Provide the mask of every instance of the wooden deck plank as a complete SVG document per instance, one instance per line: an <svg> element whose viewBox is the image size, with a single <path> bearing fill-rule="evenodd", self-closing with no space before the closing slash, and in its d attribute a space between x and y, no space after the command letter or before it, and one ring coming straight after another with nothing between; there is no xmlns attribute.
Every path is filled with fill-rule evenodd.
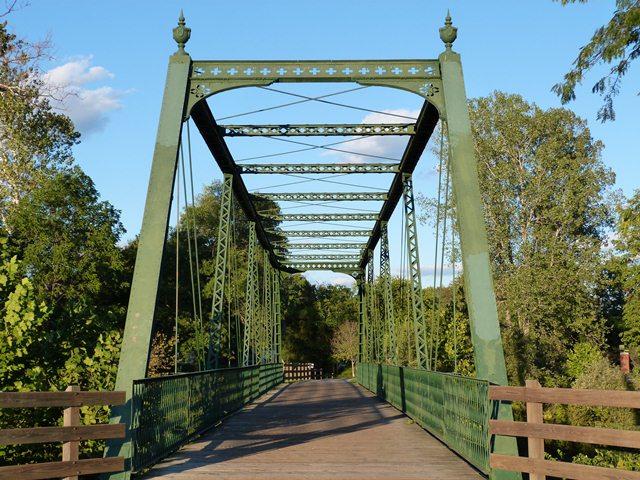
<svg viewBox="0 0 640 480"><path fill-rule="evenodd" d="M325 380L290 384L275 389L224 422L222 426L183 448L152 469L143 479L188 480L268 480L367 479L478 480L484 477L437 440L412 422L398 410L376 398L369 391L343 380Z"/></svg>

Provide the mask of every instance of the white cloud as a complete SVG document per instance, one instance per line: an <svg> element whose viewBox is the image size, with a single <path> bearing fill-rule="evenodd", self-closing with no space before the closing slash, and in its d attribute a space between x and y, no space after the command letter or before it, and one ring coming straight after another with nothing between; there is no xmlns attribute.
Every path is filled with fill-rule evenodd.
<svg viewBox="0 0 640 480"><path fill-rule="evenodd" d="M109 86L98 86L94 88L87 87L88 84L106 81L113 79L114 75L102 66L92 66L92 56L79 58L52 69L43 75L43 80L54 93L52 103L55 109L69 116L73 121L77 129L84 135L90 134L104 129L108 121L108 113L122 109L122 99L128 92L115 89Z"/></svg>
<svg viewBox="0 0 640 480"><path fill-rule="evenodd" d="M382 157L399 160L404 152L408 140L408 136L371 136L341 145L336 146L336 148L358 152L353 154L329 151L325 155L339 156L338 163L372 163L384 161L384 158L375 158ZM396 109L383 110L384 113L371 113L366 115L361 123L365 124L398 123L412 123L416 122L411 118L417 118L420 110Z"/></svg>

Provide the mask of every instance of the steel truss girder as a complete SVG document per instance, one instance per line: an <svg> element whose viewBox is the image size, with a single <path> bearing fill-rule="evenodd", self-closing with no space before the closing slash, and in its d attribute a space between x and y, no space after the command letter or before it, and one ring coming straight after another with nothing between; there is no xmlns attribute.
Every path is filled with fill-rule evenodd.
<svg viewBox="0 0 640 480"><path fill-rule="evenodd" d="M363 249L366 244L360 243L299 243L295 244L288 244L287 247L289 249L309 249L313 250L324 249Z"/></svg>
<svg viewBox="0 0 640 480"><path fill-rule="evenodd" d="M280 278L281 274L277 269L273 269L274 281L274 338L274 363L281 363L281 325L282 321L281 304Z"/></svg>
<svg viewBox="0 0 640 480"><path fill-rule="evenodd" d="M424 306L422 290L420 264L418 246L417 226L412 181L412 176L409 174L404 174L404 197L406 238L411 282L412 315L413 319L416 347L416 357L419 368L427 369L431 369L431 363L430 352L428 351L427 332L424 311Z"/></svg>
<svg viewBox="0 0 640 480"><path fill-rule="evenodd" d="M220 125L219 127L221 136L235 137L260 136L260 137L281 136L353 136L357 135L376 136L383 136L390 135L394 136L415 134L415 125L412 123L387 123L385 124L302 124L270 125Z"/></svg>
<svg viewBox="0 0 640 480"><path fill-rule="evenodd" d="M243 343L243 348L242 365L247 366L255 364L256 338L256 333L257 325L256 318L258 307L258 272L257 257L256 222L249 222L248 264L245 309L245 319Z"/></svg>
<svg viewBox="0 0 640 480"><path fill-rule="evenodd" d="M284 221L307 221L316 222L327 221L331 222L340 221L374 221L378 219L378 214L374 213L368 214L363 213L355 214L271 214L267 212L263 212L262 215L266 216L275 220Z"/></svg>
<svg viewBox="0 0 640 480"><path fill-rule="evenodd" d="M358 270L358 262L291 262L285 261L284 264L291 268L302 271L311 270L324 270L345 271L353 272Z"/></svg>
<svg viewBox="0 0 640 480"><path fill-rule="evenodd" d="M232 208L233 198L233 176L229 174L225 174L224 179L220 209L216 256L216 264L214 274L214 282L212 308L208 355L207 356L207 365L209 369L215 368L219 368L219 359L224 297L227 262L231 229Z"/></svg>
<svg viewBox="0 0 640 480"><path fill-rule="evenodd" d="M297 230L295 231L282 231L278 232L279 235L283 235L287 237L310 238L339 237L370 236L371 232L370 230L302 230L304 231Z"/></svg>
<svg viewBox="0 0 640 480"><path fill-rule="evenodd" d="M387 192L348 192L332 193L318 192L274 193L262 193L256 192L255 195L273 201L385 201L387 198Z"/></svg>
<svg viewBox="0 0 640 480"><path fill-rule="evenodd" d="M262 341L262 347L261 363L271 363L272 359L272 326L273 316L272 303L273 299L272 294L272 283L273 279L272 274L272 268L269 262L268 252L264 251L263 274L263 300L264 306L261 326L263 343Z"/></svg>
<svg viewBox="0 0 640 480"><path fill-rule="evenodd" d="M356 262L360 260L361 255L339 254L311 254L307 255L288 255L282 258L283 261L295 262L306 261L333 261L337 260L346 261L354 261Z"/></svg>
<svg viewBox="0 0 640 480"><path fill-rule="evenodd" d="M244 174L346 174L369 173L398 173L398 163L345 163L343 164L248 164L238 165L240 172Z"/></svg>
<svg viewBox="0 0 640 480"><path fill-rule="evenodd" d="M367 250L367 259L368 263L367 268L367 281L366 285L367 309L367 347L369 360L375 363L379 363L378 335L377 320L375 305L374 272L373 250Z"/></svg>
<svg viewBox="0 0 640 480"><path fill-rule="evenodd" d="M386 359L390 364L397 365L397 338L391 281L390 262L387 222L381 222L380 264L380 275L383 291L384 313L384 323L386 327L387 340Z"/></svg>

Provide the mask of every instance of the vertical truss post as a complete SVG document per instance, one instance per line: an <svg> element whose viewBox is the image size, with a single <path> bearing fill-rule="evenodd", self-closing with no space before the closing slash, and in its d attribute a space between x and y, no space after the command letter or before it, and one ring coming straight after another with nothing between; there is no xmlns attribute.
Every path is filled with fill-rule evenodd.
<svg viewBox="0 0 640 480"><path fill-rule="evenodd" d="M393 365L397 365L397 340L393 300L391 280L390 266L387 222L381 222L380 266L380 274L383 290L384 312L385 312L384 319L387 337L387 348L385 354L385 360Z"/></svg>
<svg viewBox="0 0 640 480"><path fill-rule="evenodd" d="M170 57L153 158L145 207L129 301L115 388L126 393L126 404L111 407L111 423L125 423L129 428L131 420L131 400L134 380L145 378L149 359L161 266L168 226L183 120L185 115L188 96L187 90L192 61L182 48ZM105 456L121 456L125 458L125 472L108 475L113 480L130 478L131 439L128 427L124 439L108 440Z"/></svg>
<svg viewBox="0 0 640 480"><path fill-rule="evenodd" d="M272 281L273 283L272 267L269 261L269 253L265 250L263 255L264 261L264 304L263 327L264 348L263 357L263 363L271 363L272 357L272 321L273 317L272 304Z"/></svg>
<svg viewBox="0 0 640 480"><path fill-rule="evenodd" d="M412 311L414 327L416 347L416 357L419 368L427 369L431 369L431 361L427 346L427 332L424 311L418 243L417 225L411 174L403 174L403 190L405 214L405 222L407 247L411 280L411 284Z"/></svg>
<svg viewBox="0 0 640 480"><path fill-rule="evenodd" d="M367 349L367 341L366 343L367 330L366 326L367 320L366 309L367 311L366 295L364 271L361 271L357 279L358 287L359 313L359 327L358 331L359 339L359 363L365 363L369 361Z"/></svg>
<svg viewBox="0 0 640 480"><path fill-rule="evenodd" d="M281 328L282 316L281 309L280 272L274 269L274 362L279 363L281 362Z"/></svg>
<svg viewBox="0 0 640 480"><path fill-rule="evenodd" d="M246 293L245 306L245 319L244 326L242 366L249 366L255 364L255 357L252 358L252 350L255 354L256 346L255 342L256 332L257 290L258 277L257 258L257 249L256 226L255 222L249 222L248 264Z"/></svg>
<svg viewBox="0 0 640 480"><path fill-rule="evenodd" d="M229 174L225 174L220 208L216 255L216 265L214 275L214 283L212 308L207 365L209 369L215 368L219 368L220 347L223 313L225 284L229 244L230 237L233 195L232 187L233 181L233 175Z"/></svg>
<svg viewBox="0 0 640 480"><path fill-rule="evenodd" d="M378 312L376 311L375 300L374 267L374 253L371 249L367 251L368 262L367 279L368 321L367 340L371 360L375 363L380 363L380 359L378 317Z"/></svg>
<svg viewBox="0 0 640 480"><path fill-rule="evenodd" d="M451 19L447 17L446 25L440 31L440 35L446 46L446 51L439 56L445 104L445 114L448 126L448 136L452 185L456 203L463 263L465 292L468 309L477 376L499 385L507 385L508 381L495 297L479 183L460 56L451 49L456 36L455 28L451 26ZM497 436L493 451L497 453L517 454L517 447L515 438ZM521 478L520 473L496 471L491 478L512 480ZM511 405L501 404L498 413L498 419L513 419Z"/></svg>

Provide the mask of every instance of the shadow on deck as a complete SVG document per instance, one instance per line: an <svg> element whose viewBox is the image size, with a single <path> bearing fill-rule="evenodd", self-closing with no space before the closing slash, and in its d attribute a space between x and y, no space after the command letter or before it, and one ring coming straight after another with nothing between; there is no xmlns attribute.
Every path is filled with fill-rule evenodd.
<svg viewBox="0 0 640 480"><path fill-rule="evenodd" d="M324 380L290 384L274 389L226 420L222 425L170 456L142 477L182 480L227 479L270 479L414 479L453 480L480 479L485 478L436 439L413 423L399 411L378 399L366 390L345 380Z"/></svg>

